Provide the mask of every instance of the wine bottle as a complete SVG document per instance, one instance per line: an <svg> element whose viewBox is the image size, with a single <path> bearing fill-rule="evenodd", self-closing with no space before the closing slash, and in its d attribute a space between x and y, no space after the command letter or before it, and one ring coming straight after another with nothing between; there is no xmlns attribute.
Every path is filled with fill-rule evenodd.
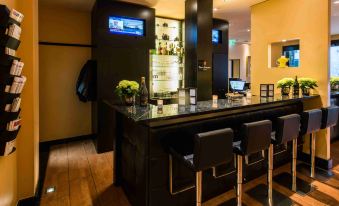
<svg viewBox="0 0 339 206"><path fill-rule="evenodd" d="M299 84L297 76L296 75L295 80L293 86L293 95L295 96L299 96Z"/></svg>
<svg viewBox="0 0 339 206"><path fill-rule="evenodd" d="M140 96L140 106L142 106L143 107L148 105L148 91L146 85L145 77L142 77L141 80L141 84L139 92Z"/></svg>

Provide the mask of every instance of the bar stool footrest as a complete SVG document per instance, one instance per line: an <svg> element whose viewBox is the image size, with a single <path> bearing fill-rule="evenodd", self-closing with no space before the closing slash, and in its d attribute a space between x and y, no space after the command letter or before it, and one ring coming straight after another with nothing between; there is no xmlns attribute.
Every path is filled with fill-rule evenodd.
<svg viewBox="0 0 339 206"><path fill-rule="evenodd" d="M321 182L325 182L332 178L334 175L332 171L330 170L325 170L315 167L315 179L320 181ZM311 166L305 163L301 163L297 165L297 172L298 172L307 176L310 176L310 170Z"/></svg>
<svg viewBox="0 0 339 206"><path fill-rule="evenodd" d="M246 192L249 196L257 201L263 205L268 206L270 205L268 199L267 190L267 186L264 184L260 184ZM273 201L273 205L278 206L276 205L283 206L287 206L298 205L297 203L293 202L290 198L275 190L272 191Z"/></svg>
<svg viewBox="0 0 339 206"><path fill-rule="evenodd" d="M305 181L297 177L296 180L296 187L297 193L303 196L308 194L316 190L316 187ZM290 190L292 190L292 178L291 174L287 173L288 172L283 172L273 177L274 182L275 182L284 187Z"/></svg>

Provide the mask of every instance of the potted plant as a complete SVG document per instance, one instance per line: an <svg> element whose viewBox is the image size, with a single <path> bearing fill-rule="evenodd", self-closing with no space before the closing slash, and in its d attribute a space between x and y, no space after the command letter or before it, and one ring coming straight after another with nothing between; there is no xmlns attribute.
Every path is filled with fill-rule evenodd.
<svg viewBox="0 0 339 206"><path fill-rule="evenodd" d="M125 80L123 80L119 82L119 83L116 87L115 91L116 93L119 97L124 99L125 104L129 106L134 105L135 101L135 96L138 94L139 90L139 85L137 82L133 81Z"/></svg>
<svg viewBox="0 0 339 206"><path fill-rule="evenodd" d="M331 90L333 91L337 91L338 90L339 82L339 77L331 77L330 80Z"/></svg>
<svg viewBox="0 0 339 206"><path fill-rule="evenodd" d="M317 81L311 78L299 78L299 82L301 90L302 90L302 94L306 96L310 95L310 91L311 89L315 89L315 87L318 87L317 82Z"/></svg>
<svg viewBox="0 0 339 206"><path fill-rule="evenodd" d="M294 81L292 78L284 78L280 80L277 83L277 88L281 88L281 94L284 95L289 95L291 86L293 85Z"/></svg>

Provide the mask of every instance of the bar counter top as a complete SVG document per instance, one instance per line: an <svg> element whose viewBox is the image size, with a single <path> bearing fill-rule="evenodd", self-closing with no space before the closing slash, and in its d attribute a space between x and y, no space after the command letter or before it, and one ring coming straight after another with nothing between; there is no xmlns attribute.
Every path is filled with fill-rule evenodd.
<svg viewBox="0 0 339 206"><path fill-rule="evenodd" d="M216 106L212 100L205 101L201 101L197 102L197 105L192 105L180 106L176 104L163 105L163 109L159 111L158 106L149 104L147 107L133 106L123 106L115 105L110 101L107 100L103 102L114 108L113 109L136 122L141 122L146 123L163 120L177 119L190 116L190 117L198 115L199 116L208 114L228 111L233 110L251 108L258 106L268 106L278 104L284 104L293 103L297 101L302 101L314 98L319 98L319 95L303 96L286 96L276 95L275 97L269 98L260 98L260 96L253 96L249 98L245 97L231 100L225 99L219 99Z"/></svg>

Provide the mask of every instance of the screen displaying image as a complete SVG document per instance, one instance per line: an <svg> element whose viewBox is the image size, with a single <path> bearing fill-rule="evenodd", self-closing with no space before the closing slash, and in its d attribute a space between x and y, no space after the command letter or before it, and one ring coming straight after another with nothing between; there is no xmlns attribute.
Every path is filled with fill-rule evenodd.
<svg viewBox="0 0 339 206"><path fill-rule="evenodd" d="M232 90L235 91L243 91L245 86L245 81L230 81L230 85Z"/></svg>
<svg viewBox="0 0 339 206"><path fill-rule="evenodd" d="M212 30L212 42L213 44L217 44L221 43L221 31L217 30Z"/></svg>
<svg viewBox="0 0 339 206"><path fill-rule="evenodd" d="M123 34L135 36L144 36L144 20L140 19L129 18L123 17L114 16L110 16L109 19L109 29L110 33L121 34Z"/></svg>
<svg viewBox="0 0 339 206"><path fill-rule="evenodd" d="M291 46L284 46L283 49L283 55L287 58L289 59L288 66L291 67L299 67L300 58L300 54L299 45L295 45Z"/></svg>

